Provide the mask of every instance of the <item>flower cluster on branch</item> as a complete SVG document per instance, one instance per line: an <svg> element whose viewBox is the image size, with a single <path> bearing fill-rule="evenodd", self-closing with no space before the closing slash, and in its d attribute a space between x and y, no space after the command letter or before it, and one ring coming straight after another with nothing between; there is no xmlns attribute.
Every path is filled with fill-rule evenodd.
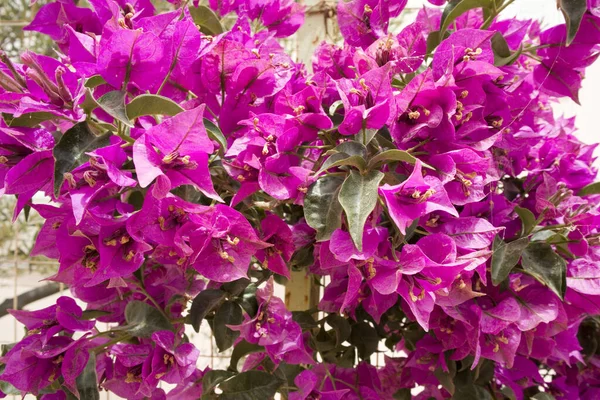
<svg viewBox="0 0 600 400"><path fill-rule="evenodd" d="M57 45L55 58L24 52L17 62L0 53L0 194L17 196L14 218L34 208L45 220L32 253L57 260L60 267L49 279L69 286L72 297L61 296L53 306L37 311L11 310L11 315L27 327L24 340L4 348L0 360L0 396L31 393L43 400L98 399L100 389L128 399L270 399L277 393L287 399L595 399L600 397L600 184L595 182L594 147L576 139L574 120L556 116L551 105L564 96L576 102L585 71L600 54L600 7L597 1L558 0L566 23L544 30L537 21L500 17L512 0L436 0L419 11L414 22L393 33L389 21L402 13L406 0L340 0L336 11L345 45L320 44L313 55L312 72L289 56L277 39L294 34L304 21L304 9L293 0L208 0L209 7L186 1L173 1L172 11L157 14L149 0L88 0L89 8L62 0L43 5L27 29L49 35ZM323 286L318 308L291 312L274 293L274 282L286 284L292 270L304 271ZM209 323L220 351L234 348L228 370L198 369L199 350L187 339L186 327L198 330L202 323ZM389 349L383 365L373 365L375 354ZM42 204L32 199L41 193L52 200Z"/></svg>

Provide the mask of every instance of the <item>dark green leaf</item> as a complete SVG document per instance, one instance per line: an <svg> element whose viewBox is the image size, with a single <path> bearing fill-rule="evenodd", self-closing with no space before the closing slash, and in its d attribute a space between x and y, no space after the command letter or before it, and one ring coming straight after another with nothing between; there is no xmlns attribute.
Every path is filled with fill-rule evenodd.
<svg viewBox="0 0 600 400"><path fill-rule="evenodd" d="M320 178L310 186L304 200L304 214L307 224L317 231L316 239L319 241L328 240L333 232L337 229L341 227L341 219L342 207L338 199L340 188L343 182L342 178L335 176L325 176Z"/></svg>
<svg viewBox="0 0 600 400"><path fill-rule="evenodd" d="M352 166L356 168L362 172L366 170L367 164L363 157L358 155L350 156L344 153L336 153L327 159L324 163L322 167L317 173L319 174L328 169L336 167L345 166Z"/></svg>
<svg viewBox="0 0 600 400"><path fill-rule="evenodd" d="M519 57L522 52L522 45L516 52L512 53L504 37L500 32L496 32L491 39L492 48L494 53L494 65L498 67L508 65L512 63Z"/></svg>
<svg viewBox="0 0 600 400"><path fill-rule="evenodd" d="M550 244L539 242L531 242L522 255L522 259L521 263L524 270L542 283L549 287L553 291L562 299L566 289L566 261L554 252Z"/></svg>
<svg viewBox="0 0 600 400"><path fill-rule="evenodd" d="M318 327L318 325L311 313L304 311L293 311L292 314L293 320L300 325L300 327L304 330L312 329Z"/></svg>
<svg viewBox="0 0 600 400"><path fill-rule="evenodd" d="M351 171L341 187L338 197L340 203L345 212L349 227L349 231L356 248L362 252L362 241L364 226L367 219L375 207L377 201L379 184L385 174L375 170L363 175L356 171Z"/></svg>
<svg viewBox="0 0 600 400"><path fill-rule="evenodd" d="M414 165L417 159L411 155L407 152L402 150L393 149L391 150L387 150L376 155L370 160L368 165L370 169L377 167L380 163L384 163L387 161L391 161L395 162L400 161L409 163Z"/></svg>
<svg viewBox="0 0 600 400"><path fill-rule="evenodd" d="M446 6L443 12L441 20L440 28L440 32L444 33L456 19L464 13L472 9L483 7L483 8L487 8L491 6L493 0L451 0Z"/></svg>
<svg viewBox="0 0 600 400"><path fill-rule="evenodd" d="M591 195L600 194L600 182L596 182L588 185L581 189L577 194L579 196L584 196Z"/></svg>
<svg viewBox="0 0 600 400"><path fill-rule="evenodd" d="M427 42L426 53L428 54L432 54L435 49L441 42L441 35L440 31L433 31L431 32L430 32L427 38Z"/></svg>
<svg viewBox="0 0 600 400"><path fill-rule="evenodd" d="M237 296L241 294L248 286L252 282L246 278L241 278L234 281L225 283L220 288L233 296Z"/></svg>
<svg viewBox="0 0 600 400"><path fill-rule="evenodd" d="M107 113L114 118L127 126L132 127L134 126L128 118L125 106L125 98L126 94L122 91L111 91L96 99L97 104Z"/></svg>
<svg viewBox="0 0 600 400"><path fill-rule="evenodd" d="M495 57L494 65L498 67L510 65L514 63L521 55L523 51L523 45L521 44L517 50L513 52L507 57Z"/></svg>
<svg viewBox="0 0 600 400"><path fill-rule="evenodd" d="M257 289L255 285L249 285L244 291L242 295L235 300L244 310L251 317L255 316L258 310L258 303L256 297L256 291Z"/></svg>
<svg viewBox="0 0 600 400"><path fill-rule="evenodd" d="M529 243L529 239L526 237L518 239L509 243L505 243L498 234L495 238L493 243L491 263L491 274L493 286L496 286L506 279L511 271L517 264L523 252Z"/></svg>
<svg viewBox="0 0 600 400"><path fill-rule="evenodd" d="M405 389L401 389L394 393L393 398L395 400L410 400L413 398L411 392L412 391L408 388L403 388Z"/></svg>
<svg viewBox="0 0 600 400"><path fill-rule="evenodd" d="M284 383L272 375L261 371L247 371L236 376L222 383L219 387L223 392L219 398L221 400L265 400L273 398L278 388Z"/></svg>
<svg viewBox="0 0 600 400"><path fill-rule="evenodd" d="M205 6L199 6L197 7L189 7L189 10L195 24L199 26L202 33L209 35L215 36L221 34L224 30L217 15L209 8Z"/></svg>
<svg viewBox="0 0 600 400"><path fill-rule="evenodd" d="M230 378L236 374L233 372L222 370L208 370L204 375L202 381L202 390L203 394L209 393L209 392L213 391L216 386L220 383Z"/></svg>
<svg viewBox="0 0 600 400"><path fill-rule="evenodd" d="M98 136L93 133L86 122L81 122L68 129L53 149L53 155L55 160L54 179L54 193L58 197L64 178L64 174L71 171L76 167L87 161L89 157L86 153L98 148L109 145L109 139L112 133L108 132L102 135Z"/></svg>
<svg viewBox="0 0 600 400"><path fill-rule="evenodd" d="M359 357L364 360L369 358L371 355L377 351L380 339L375 328L374 328L365 322L360 322L357 324L353 325L351 335L349 340L357 349Z"/></svg>
<svg viewBox="0 0 600 400"><path fill-rule="evenodd" d="M86 310L82 312L82 314L81 319L85 320L89 320L96 319L103 316L109 315L112 313L108 311L99 310L95 310L91 309L93 310Z"/></svg>
<svg viewBox="0 0 600 400"><path fill-rule="evenodd" d="M344 142L337 146L334 150L340 153L344 153L350 156L357 156L366 157L367 153L367 149L363 144L356 141L347 141L349 142Z"/></svg>
<svg viewBox="0 0 600 400"><path fill-rule="evenodd" d="M219 143L220 149L220 153L221 151L223 155L227 150L227 141L222 132L220 128L207 118L204 118L203 120L205 128L209 137Z"/></svg>
<svg viewBox="0 0 600 400"><path fill-rule="evenodd" d="M162 330L173 330L173 326L158 309L142 301L133 300L128 303L125 309L125 318L128 325L127 332L133 336L138 337L150 337L154 332Z"/></svg>
<svg viewBox="0 0 600 400"><path fill-rule="evenodd" d="M555 400L555 397L548 393L544 392L539 392L541 393L538 393L532 397L531 398L531 399L540 400Z"/></svg>
<svg viewBox="0 0 600 400"><path fill-rule="evenodd" d="M374 129L363 129L361 132L355 135L355 139L360 141L360 142L366 146L367 145L368 145L378 132L378 130Z"/></svg>
<svg viewBox="0 0 600 400"><path fill-rule="evenodd" d="M558 0L557 4L564 16L567 28L567 40L566 42L567 46L572 43L579 29L582 19L587 9L587 0Z"/></svg>
<svg viewBox="0 0 600 400"><path fill-rule="evenodd" d="M241 358L247 355L252 353L264 351L264 347L257 344L250 343L244 340L235 346L232 352L229 368L230 370L237 371L237 365Z"/></svg>
<svg viewBox="0 0 600 400"><path fill-rule="evenodd" d="M310 245L298 249L293 255L289 263L290 269L294 271L298 271L310 266L314 264L314 246ZM339 218L341 219L341 205L340 207L340 214ZM337 195L336 200L337 202Z"/></svg>
<svg viewBox="0 0 600 400"><path fill-rule="evenodd" d="M514 210L522 221L522 225L521 236L527 236L532 232L536 225L536 219L534 214L528 209L517 206L514 209Z"/></svg>
<svg viewBox="0 0 600 400"><path fill-rule="evenodd" d="M238 304L232 301L226 301L220 306L215 315L213 323L213 331L218 349L221 352L226 350L232 346L235 340L240 334L240 332L231 330L227 325L240 325L243 320L243 315L242 310Z"/></svg>
<svg viewBox="0 0 600 400"><path fill-rule="evenodd" d="M106 83L105 79L100 75L94 75L86 80L85 85L85 87L92 89L96 87Z"/></svg>
<svg viewBox="0 0 600 400"><path fill-rule="evenodd" d="M81 374L77 377L76 382L77 389L81 400L99 400L100 396L98 388L98 383L96 371L96 359L94 351L90 351L90 355L87 363L84 369Z"/></svg>
<svg viewBox="0 0 600 400"><path fill-rule="evenodd" d="M202 321L206 316L209 313L217 307L225 298L227 293L219 289L207 289L200 292L194 299L191 306L188 317L188 322L196 332L198 332Z"/></svg>
<svg viewBox="0 0 600 400"><path fill-rule="evenodd" d="M350 337L351 332L351 328L348 320L336 314L331 314L327 317L326 321L334 330L336 338L336 347L339 346Z"/></svg>
<svg viewBox="0 0 600 400"><path fill-rule="evenodd" d="M48 112L33 112L24 114L18 117L14 117L9 114L3 114L3 117L7 125L11 127L34 127L45 121L64 119Z"/></svg>
<svg viewBox="0 0 600 400"><path fill-rule="evenodd" d="M166 97L152 94L141 94L126 105L126 113L129 119L132 120L141 116L152 115L163 115L174 116L185 110L172 100Z"/></svg>
<svg viewBox="0 0 600 400"><path fill-rule="evenodd" d="M455 392L453 396L452 395L452 400L492 400L491 394L484 388L474 384L457 387Z"/></svg>

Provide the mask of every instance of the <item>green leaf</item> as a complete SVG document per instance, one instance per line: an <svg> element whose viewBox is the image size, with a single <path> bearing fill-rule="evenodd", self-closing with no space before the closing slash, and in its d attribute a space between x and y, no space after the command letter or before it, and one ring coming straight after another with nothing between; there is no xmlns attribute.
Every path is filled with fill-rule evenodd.
<svg viewBox="0 0 600 400"><path fill-rule="evenodd" d="M207 118L204 118L203 120L205 128L209 137L213 140L217 141L220 146L219 152L220 151L222 155L227 151L227 141L219 127Z"/></svg>
<svg viewBox="0 0 600 400"><path fill-rule="evenodd" d="M518 50L514 52L511 51L504 37L500 32L496 32L491 39L492 49L494 53L494 65L498 67L508 65L514 62L521 54L523 49L521 45Z"/></svg>
<svg viewBox="0 0 600 400"><path fill-rule="evenodd" d="M506 279L511 271L518 263L521 257L521 255L529 243L529 239L527 237L521 238L511 242L505 243L498 234L494 240L492 249L491 268L492 284L496 286Z"/></svg>
<svg viewBox="0 0 600 400"><path fill-rule="evenodd" d="M96 88L96 87L107 83L104 78L100 75L94 75L86 80L85 85L86 88L90 88L91 89Z"/></svg>
<svg viewBox="0 0 600 400"><path fill-rule="evenodd" d="M444 10L442 16L440 26L440 32L442 33L446 32L450 25L460 16L464 13L472 9L479 8L489 8L492 4L492 0L451 0L447 5Z"/></svg>
<svg viewBox="0 0 600 400"><path fill-rule="evenodd" d="M555 397L548 393L544 392L540 392L530 398L532 399L539 400L555 400Z"/></svg>
<svg viewBox="0 0 600 400"><path fill-rule="evenodd" d="M587 9L587 0L558 0L557 4L564 16L567 28L567 35L566 46L570 45L575 37L580 26L583 17Z"/></svg>
<svg viewBox="0 0 600 400"><path fill-rule="evenodd" d="M581 189L577 194L579 196L584 196L591 195L600 194L600 182L596 182L591 184L590 184Z"/></svg>
<svg viewBox="0 0 600 400"><path fill-rule="evenodd" d="M318 325L314 318L312 314L306 311L292 311L292 317L295 322L300 326L302 330L307 330L312 329L318 327Z"/></svg>
<svg viewBox="0 0 600 400"><path fill-rule="evenodd" d="M326 160L321 168L317 173L317 175L328 169L336 167L345 166L352 166L356 168L362 172L366 170L367 164L363 157L357 155L349 156L345 153L336 153L331 156Z"/></svg>
<svg viewBox="0 0 600 400"><path fill-rule="evenodd" d="M550 244L539 242L531 242L522 254L522 259L521 264L524 270L553 291L563 300L566 287L566 261L554 252Z"/></svg>
<svg viewBox="0 0 600 400"><path fill-rule="evenodd" d="M336 347L339 346L350 337L351 333L351 328L349 323L347 319L340 316L336 314L331 314L327 317L326 321L334 330L336 338Z"/></svg>
<svg viewBox="0 0 600 400"><path fill-rule="evenodd" d="M257 344L250 343L244 340L235 346L232 352L229 368L230 370L237 371L237 366L241 358L249 354L264 351L264 347Z"/></svg>
<svg viewBox="0 0 600 400"><path fill-rule="evenodd" d="M90 158L86 153L98 148L109 145L109 139L112 133L108 132L99 136L95 135L91 130L87 122L81 122L66 131L54 148L53 155L55 160L54 177L54 194L58 197L64 178L64 174L71 171L76 167L86 162Z"/></svg>
<svg viewBox="0 0 600 400"><path fill-rule="evenodd" d="M427 41L426 54L432 54L435 49L441 42L441 35L440 31L431 31L427 37Z"/></svg>
<svg viewBox="0 0 600 400"><path fill-rule="evenodd" d="M517 214L521 220L522 224L521 236L527 236L532 232L536 225L536 218L534 214L528 209L517 206L513 209Z"/></svg>
<svg viewBox="0 0 600 400"><path fill-rule="evenodd" d="M188 322L196 332L198 332L202 321L206 316L209 313L217 307L225 298L227 293L219 289L207 289L202 291L194 298L188 316Z"/></svg>
<svg viewBox="0 0 600 400"><path fill-rule="evenodd" d="M378 132L378 130L376 129L369 129L363 128L363 130L359 133L355 135L355 140L359 140L362 144L367 145L368 145Z"/></svg>
<svg viewBox="0 0 600 400"><path fill-rule="evenodd" d="M93 400L99 400L100 396L98 388L98 383L96 371L96 357L94 352L90 350L90 355L87 363L84 369L80 375L76 379L76 384L80 399Z"/></svg>
<svg viewBox="0 0 600 400"><path fill-rule="evenodd" d="M364 175L352 170L341 187L338 197L340 203L345 212L349 227L349 231L356 248L362 252L362 241L364 226L367 219L375 207L377 200L379 183L385 175L379 171L370 171Z"/></svg>
<svg viewBox="0 0 600 400"><path fill-rule="evenodd" d="M223 400L264 400L273 398L279 387L284 383L272 375L261 371L247 371L236 376L222 383L219 387L223 392L218 399Z"/></svg>
<svg viewBox="0 0 600 400"><path fill-rule="evenodd" d="M380 339L375 328L374 328L365 322L360 322L360 323L353 325L351 335L349 340L357 349L359 357L364 360L368 359L371 355L377 351Z"/></svg>
<svg viewBox="0 0 600 400"><path fill-rule="evenodd" d="M376 155L369 161L368 168L371 169L377 167L380 163L384 163L387 161L391 161L395 162L400 161L409 163L414 165L417 159L413 156L404 150L393 149L391 150L387 150Z"/></svg>
<svg viewBox="0 0 600 400"><path fill-rule="evenodd" d="M344 182L343 178L335 176L323 176L311 185L308 190L304 200L304 214L307 224L317 231L316 240L321 241L328 240L333 232L337 229L341 227L341 221L342 207L338 199L338 195L342 184Z"/></svg>
<svg viewBox="0 0 600 400"><path fill-rule="evenodd" d="M251 282L248 278L241 278L234 281L225 283L221 285L221 289L226 292L233 296L237 296L243 293L248 286Z"/></svg>
<svg viewBox="0 0 600 400"><path fill-rule="evenodd" d="M226 301L220 306L215 315L213 323L213 331L218 349L221 352L226 350L232 346L235 340L240 334L240 332L231 330L227 325L240 325L243 321L243 315L241 307L233 301Z"/></svg>
<svg viewBox="0 0 600 400"><path fill-rule="evenodd" d="M359 156L363 157L363 158L367 156L367 148L361 143L357 141L347 141L349 142L344 142L338 145L334 150L340 153L344 153L350 156Z"/></svg>
<svg viewBox="0 0 600 400"><path fill-rule="evenodd" d="M110 91L99 98L95 100L99 106L112 117L121 122L127 126L132 127L134 126L129 119L126 112L125 103L125 97L126 95L124 91Z"/></svg>
<svg viewBox="0 0 600 400"><path fill-rule="evenodd" d="M202 379L202 393L206 394L213 391L216 386L220 383L230 378L236 374L233 372L222 370L208 370L204 375Z"/></svg>
<svg viewBox="0 0 600 400"><path fill-rule="evenodd" d="M101 310L96 310L90 309L92 310L86 310L82 312L82 314L81 319L85 320L89 320L96 319L103 316L110 315L111 313L112 312Z"/></svg>
<svg viewBox="0 0 600 400"><path fill-rule="evenodd" d="M9 114L3 114L3 117L6 123L9 127L34 127L45 121L54 120L65 119L48 112L33 112L24 114L18 117L14 117Z"/></svg>
<svg viewBox="0 0 600 400"><path fill-rule="evenodd" d="M202 33L209 35L215 36L221 34L224 30L219 19L215 13L209 8L205 6L200 6L196 7L189 7L189 10L195 24L199 26Z"/></svg>
<svg viewBox="0 0 600 400"><path fill-rule="evenodd" d="M341 106L343 109L343 104L342 100L337 100L330 106L328 112L330 116L333 116Z"/></svg>
<svg viewBox="0 0 600 400"><path fill-rule="evenodd" d="M141 301L133 300L128 303L125 309L125 318L128 325L127 332L133 336L146 338L151 336L154 332L162 330L173 330L173 326L171 324L161 312L153 306Z"/></svg>
<svg viewBox="0 0 600 400"><path fill-rule="evenodd" d="M402 388L404 389L400 389L394 393L393 398L395 400L410 400L413 398L411 392L412 391L408 388Z"/></svg>
<svg viewBox="0 0 600 400"><path fill-rule="evenodd" d="M174 116L185 110L182 107L169 98L152 94L143 94L138 96L126 105L126 113L129 119L132 120L141 116L152 115L163 115Z"/></svg>

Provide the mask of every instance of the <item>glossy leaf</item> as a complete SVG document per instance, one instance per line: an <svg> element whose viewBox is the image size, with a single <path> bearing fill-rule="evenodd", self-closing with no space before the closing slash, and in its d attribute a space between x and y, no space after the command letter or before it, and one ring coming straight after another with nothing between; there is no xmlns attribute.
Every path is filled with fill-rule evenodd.
<svg viewBox="0 0 600 400"><path fill-rule="evenodd" d="M317 231L317 241L328 240L333 232L341 226L341 221L342 207L338 199L340 188L344 180L336 176L325 176L320 178L310 186L304 200L304 214L307 224Z"/></svg>
<svg viewBox="0 0 600 400"><path fill-rule="evenodd" d="M101 96L100 98L96 99L97 104L106 112L111 116L117 120L121 122L127 126L134 127L127 115L125 107L125 92L121 91L111 91Z"/></svg>
<svg viewBox="0 0 600 400"><path fill-rule="evenodd" d="M53 155L55 160L54 179L54 194L58 197L64 178L64 174L71 171L76 167L88 161L89 157L86 153L98 148L109 145L109 139L112 133L108 132L98 136L92 132L89 126L86 122L82 122L67 130L53 149Z"/></svg>
<svg viewBox="0 0 600 400"><path fill-rule="evenodd" d="M511 271L518 263L521 257L521 255L529 243L529 239L526 237L507 243L502 240L498 234L494 240L492 250L493 251L491 261L491 274L493 286L496 286L506 279Z"/></svg>
<svg viewBox="0 0 600 400"><path fill-rule="evenodd" d="M231 355L229 369L232 370L237 371L237 366L241 358L250 354L257 352L264 351L264 347L257 344L250 343L244 340L235 346L233 350Z"/></svg>
<svg viewBox="0 0 600 400"><path fill-rule="evenodd" d="M152 94L143 94L138 96L126 105L126 113L129 119L132 120L141 116L150 115L163 115L174 116L185 110L182 107L169 98Z"/></svg>
<svg viewBox="0 0 600 400"><path fill-rule="evenodd" d="M242 323L243 319L242 309L239 305L231 301L226 301L220 306L215 315L213 322L213 332L217 346L220 352L224 351L231 347L241 332L231 330L227 325L238 325Z"/></svg>
<svg viewBox="0 0 600 400"><path fill-rule="evenodd" d="M528 209L517 206L514 209L514 210L520 218L522 223L521 236L527 236L532 232L536 225L536 218L534 214Z"/></svg>
<svg viewBox="0 0 600 400"><path fill-rule="evenodd" d="M85 367L81 374L76 378L76 384L80 399L99 400L100 396L98 388L98 383L96 371L96 357L94 352L90 351L89 358Z"/></svg>
<svg viewBox="0 0 600 400"><path fill-rule="evenodd" d="M154 332L162 330L173 330L173 327L163 314L153 306L141 301L133 300L128 303L125 309L125 318L128 325L127 331L131 336L147 338L151 336Z"/></svg>
<svg viewBox="0 0 600 400"><path fill-rule="evenodd" d="M227 150L227 141L220 128L216 125L210 120L204 117L203 121L206 131L209 137L219 143L220 148L219 151L223 155Z"/></svg>
<svg viewBox="0 0 600 400"><path fill-rule="evenodd" d="M3 114L4 120L8 126L13 127L34 127L45 121L57 120L61 118L49 112L33 112L24 114L18 117L14 117L9 114Z"/></svg>
<svg viewBox="0 0 600 400"><path fill-rule="evenodd" d="M587 0L558 0L557 5L563 14L567 28L567 39L566 44L569 45L575 37L579 28L584 15L587 10Z"/></svg>
<svg viewBox="0 0 600 400"><path fill-rule="evenodd" d="M283 383L283 381L268 373L260 371L248 371L237 375L230 379L222 383L219 387L223 392L218 398L222 400L261 400L270 399L274 396L278 389Z"/></svg>
<svg viewBox="0 0 600 400"><path fill-rule="evenodd" d="M221 34L224 30L217 15L209 8L203 5L196 7L189 7L189 11L195 24L199 26L202 33L209 35L215 36Z"/></svg>
<svg viewBox="0 0 600 400"><path fill-rule="evenodd" d="M531 242L522 254L522 259L521 264L524 270L530 274L542 283L547 286L561 298L564 298L566 287L566 261L561 257L555 253L550 244L538 242Z"/></svg>
<svg viewBox="0 0 600 400"><path fill-rule="evenodd" d="M340 203L345 212L349 227L349 231L356 248L362 252L362 239L365 222L375 207L377 201L379 184L385 175L379 171L370 171L364 175L352 170L341 187L338 197Z"/></svg>
<svg viewBox="0 0 600 400"><path fill-rule="evenodd" d="M202 393L207 394L213 391L216 386L220 383L230 378L236 374L230 371L218 370L208 370L204 375L202 381Z"/></svg>
<svg viewBox="0 0 600 400"><path fill-rule="evenodd" d="M225 292L219 289L206 289L199 293L194 299L192 303L188 317L189 323L197 333L199 330L202 320L224 300L226 296Z"/></svg>
<svg viewBox="0 0 600 400"><path fill-rule="evenodd" d="M579 196L584 196L600 194L600 182L595 182L584 187L576 194Z"/></svg>
<svg viewBox="0 0 600 400"><path fill-rule="evenodd" d="M353 325L351 335L349 340L357 349L359 357L364 360L369 358L374 353L377 351L380 338L379 337L376 330L366 322L360 322L357 324Z"/></svg>
<svg viewBox="0 0 600 400"><path fill-rule="evenodd" d="M443 12L440 25L440 32L444 33L459 16L472 9L479 8L487 8L491 6L493 0L451 0L446 6Z"/></svg>
<svg viewBox="0 0 600 400"><path fill-rule="evenodd" d="M367 169L367 164L363 157L357 155L349 156L345 153L336 153L327 159L324 163L322 167L317 173L321 173L326 170L332 168L343 166L352 166L356 168L361 172Z"/></svg>
<svg viewBox="0 0 600 400"><path fill-rule="evenodd" d="M369 161L369 168L375 168L380 164L389 161L398 162L396 161L406 162L414 165L417 159L406 151L402 150L394 149L390 149L392 150L387 150L376 155ZM425 166L425 164L422 165Z"/></svg>

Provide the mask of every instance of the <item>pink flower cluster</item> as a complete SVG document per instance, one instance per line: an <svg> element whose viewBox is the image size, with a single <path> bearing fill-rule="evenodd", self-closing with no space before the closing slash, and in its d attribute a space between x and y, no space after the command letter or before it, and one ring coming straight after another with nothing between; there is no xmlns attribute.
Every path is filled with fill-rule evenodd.
<svg viewBox="0 0 600 400"><path fill-rule="evenodd" d="M89 0L90 9L62 0L43 5L27 29L50 35L58 47L55 59L25 51L19 62L0 56L0 191L17 197L14 217L33 207L45 220L32 253L57 260L60 267L50 279L68 286L73 297L61 297L55 305L39 311L12 310L11 315L27 327L25 339L4 349L0 361L0 395L32 393L43 400L98 399L99 388L128 399L267 399L279 392L291 399L549 399L597 399L600 395L600 189L592 163L595 146L582 144L575 136L574 120L556 117L551 104L563 96L577 101L585 70L600 55L600 19L596 2L563 8L568 23L544 30L536 20L502 19L498 14L510 1L456 1L420 10L414 22L392 33L389 20L401 14L407 1L340 0L336 11L345 45L320 44L314 55L311 74L285 52L277 38L291 36L304 22L304 9L292 0L209 0L210 7L173 0L173 11L157 14L149 0ZM274 292L274 282L286 283L292 270L303 270L324 287L317 309L290 312ZM185 335L186 324L197 330L206 319L221 351L234 347L229 370L197 369L198 351ZM372 357L386 348L393 353L381 367L372 365ZM40 192L53 200L45 205L31 199ZM111 324L104 332L96 321Z"/></svg>

